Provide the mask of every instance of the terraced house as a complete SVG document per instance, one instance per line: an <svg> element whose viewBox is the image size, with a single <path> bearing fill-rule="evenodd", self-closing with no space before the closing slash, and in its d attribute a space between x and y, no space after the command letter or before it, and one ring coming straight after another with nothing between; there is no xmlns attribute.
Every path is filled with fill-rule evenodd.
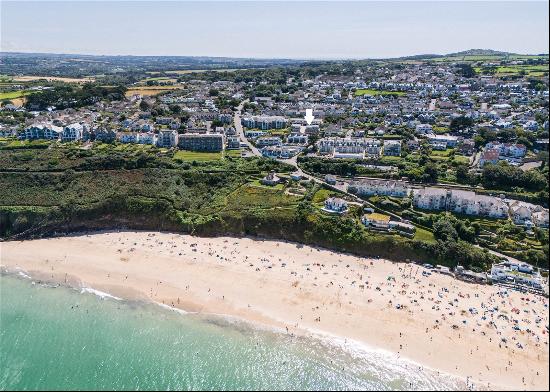
<svg viewBox="0 0 550 392"><path fill-rule="evenodd" d="M34 124L24 129L24 131L19 134L19 139L32 140L44 139L47 140L59 140L61 135L63 131L63 128L50 124Z"/></svg>

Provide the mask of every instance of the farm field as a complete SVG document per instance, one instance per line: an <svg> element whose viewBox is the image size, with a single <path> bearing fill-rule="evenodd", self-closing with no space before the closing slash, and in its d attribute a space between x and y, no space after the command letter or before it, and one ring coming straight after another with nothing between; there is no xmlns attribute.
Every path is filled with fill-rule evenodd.
<svg viewBox="0 0 550 392"><path fill-rule="evenodd" d="M32 94L32 92L27 90L21 90L17 91L5 92L0 92L0 100L11 100L23 97L27 95Z"/></svg>
<svg viewBox="0 0 550 392"><path fill-rule="evenodd" d="M133 87L128 89L125 95L128 97L137 94L151 96L159 94L165 92L181 88L178 86L142 86L140 87Z"/></svg>
<svg viewBox="0 0 550 392"><path fill-rule="evenodd" d="M226 69L199 69L191 70L193 69L187 70L176 70L166 71L163 73L168 74L174 74L179 75L193 73L202 73L211 71L216 72L232 72L240 70L244 70L247 68L228 68Z"/></svg>
<svg viewBox="0 0 550 392"><path fill-rule="evenodd" d="M496 69L495 74L498 76L504 76L519 75L523 71L529 76L539 77L543 76L549 72L549 68L548 65L512 65L508 66L501 66L491 67L492 69ZM473 67L477 74L485 74L484 69L487 67Z"/></svg>

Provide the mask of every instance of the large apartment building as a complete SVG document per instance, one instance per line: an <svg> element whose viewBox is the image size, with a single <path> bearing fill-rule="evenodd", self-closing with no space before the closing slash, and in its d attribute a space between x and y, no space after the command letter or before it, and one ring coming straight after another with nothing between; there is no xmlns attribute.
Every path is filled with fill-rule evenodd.
<svg viewBox="0 0 550 392"><path fill-rule="evenodd" d="M166 147L168 148L177 146L179 137L178 132L175 130L160 130L158 136L157 141L157 145L160 147Z"/></svg>
<svg viewBox="0 0 550 392"><path fill-rule="evenodd" d="M352 181L348 186L348 191L361 196L366 196L379 195L397 197L404 197L408 195L409 189L405 182L392 180L376 180L366 179L368 180Z"/></svg>
<svg viewBox="0 0 550 392"><path fill-rule="evenodd" d="M413 202L414 206L422 209L435 210L444 210L456 213L469 215L488 216L494 218L504 218L508 217L508 206L506 202L500 198L486 195L479 195L472 191L456 190L457 189L449 190L438 188L425 187L427 188L415 190L413 194Z"/></svg>
<svg viewBox="0 0 550 392"><path fill-rule="evenodd" d="M84 131L84 127L82 124L78 123L74 123L64 127L62 133L62 141L67 142L81 140L83 137Z"/></svg>
<svg viewBox="0 0 550 392"><path fill-rule="evenodd" d="M287 124L287 119L281 116L249 116L242 118L241 122L244 127L251 128L256 128L264 130L273 129L279 129L284 128Z"/></svg>
<svg viewBox="0 0 550 392"><path fill-rule="evenodd" d="M207 134L187 133L179 136L179 140L178 144L179 148L186 150L195 151L199 151L218 152L223 150L225 142L223 134Z"/></svg>

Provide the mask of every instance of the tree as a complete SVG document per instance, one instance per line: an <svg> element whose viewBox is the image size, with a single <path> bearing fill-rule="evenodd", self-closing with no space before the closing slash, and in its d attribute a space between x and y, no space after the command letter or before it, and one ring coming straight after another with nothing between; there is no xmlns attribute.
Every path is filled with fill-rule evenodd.
<svg viewBox="0 0 550 392"><path fill-rule="evenodd" d="M450 125L450 129L453 131L461 130L472 126L474 122L473 122L472 118L463 116L459 116L461 117L456 117L452 119Z"/></svg>
<svg viewBox="0 0 550 392"><path fill-rule="evenodd" d="M471 65L467 63L462 63L464 64L459 64L457 67L457 73L462 76L467 78L471 78L475 76L477 74Z"/></svg>
<svg viewBox="0 0 550 392"><path fill-rule="evenodd" d="M424 173L423 178L425 181L423 182L437 183L439 174L438 169L436 164L432 162L428 162L425 166L424 169Z"/></svg>
<svg viewBox="0 0 550 392"><path fill-rule="evenodd" d="M139 105L141 111L146 111L150 109L150 105L146 101L142 99Z"/></svg>
<svg viewBox="0 0 550 392"><path fill-rule="evenodd" d="M458 241L458 234L452 223L444 216L435 222L433 226L434 232L434 237L439 240L446 242L453 241Z"/></svg>
<svg viewBox="0 0 550 392"><path fill-rule="evenodd" d="M174 114L180 114L182 111L181 107L178 105L171 105L170 107L170 111Z"/></svg>

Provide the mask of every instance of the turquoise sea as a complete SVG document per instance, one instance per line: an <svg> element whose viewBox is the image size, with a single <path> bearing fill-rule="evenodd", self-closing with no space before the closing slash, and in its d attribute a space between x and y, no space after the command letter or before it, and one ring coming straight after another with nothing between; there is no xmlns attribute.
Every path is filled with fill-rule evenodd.
<svg viewBox="0 0 550 392"><path fill-rule="evenodd" d="M182 314L156 305L105 298L66 287L50 287L38 284L29 279L3 274L0 278L0 389L34 390L55 389L87 390L122 389L244 390L263 390L410 389L463 389L465 385L453 378L430 371L419 371L418 366L386 354L315 338L297 338L222 317Z"/></svg>

